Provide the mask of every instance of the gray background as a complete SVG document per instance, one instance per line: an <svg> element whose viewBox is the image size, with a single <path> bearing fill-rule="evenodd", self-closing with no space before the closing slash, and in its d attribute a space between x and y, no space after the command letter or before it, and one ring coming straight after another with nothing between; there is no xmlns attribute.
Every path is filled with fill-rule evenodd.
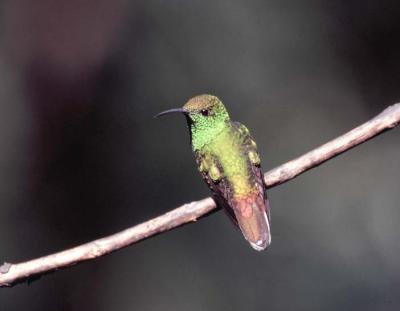
<svg viewBox="0 0 400 311"><path fill-rule="evenodd" d="M203 93L217 94L226 104L233 118L247 124L258 143L264 170L268 170L337 136L374 116L387 106L399 100L400 56L400 9L397 1L149 1L99 0L95 1L9 0L0 3L0 261L19 262L74 246L115 232L165 212L178 205L205 197L210 194L195 168L184 118L179 116L156 120L151 117L162 110L183 105L188 98ZM221 211L198 222L158 236L106 257L45 276L33 283L0 290L0 310L399 310L400 252L399 130L393 130L288 183L270 190L273 238L271 248L261 254L252 250Z"/></svg>

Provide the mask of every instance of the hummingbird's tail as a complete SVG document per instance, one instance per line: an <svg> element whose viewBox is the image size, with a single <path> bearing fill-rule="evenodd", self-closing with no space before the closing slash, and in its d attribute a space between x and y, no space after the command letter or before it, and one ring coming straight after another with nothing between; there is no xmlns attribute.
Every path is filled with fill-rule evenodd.
<svg viewBox="0 0 400 311"><path fill-rule="evenodd" d="M268 200L264 200L259 194L254 194L253 196L243 199L235 200L235 204L233 204L234 213L239 226L245 238L255 250L260 251L265 249L270 245L271 241L269 210Z"/></svg>

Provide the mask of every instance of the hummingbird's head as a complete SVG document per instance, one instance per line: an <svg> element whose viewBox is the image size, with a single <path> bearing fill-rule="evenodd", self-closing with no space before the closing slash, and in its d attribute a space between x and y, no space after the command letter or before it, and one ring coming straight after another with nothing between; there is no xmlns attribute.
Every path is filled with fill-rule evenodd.
<svg viewBox="0 0 400 311"><path fill-rule="evenodd" d="M192 98L181 108L177 108L164 111L154 116L157 117L172 113L183 113L186 117L190 129L192 144L194 149L199 149L213 139L213 137L222 131L226 126L229 121L229 115L223 103L215 96L206 94L204 95L200 95Z"/></svg>
<svg viewBox="0 0 400 311"><path fill-rule="evenodd" d="M195 125L212 126L216 123L229 121L229 116L224 105L216 96L210 95L204 94L206 95L200 95L192 98L183 106L183 110L184 110L189 122Z"/></svg>
<svg viewBox="0 0 400 311"><path fill-rule="evenodd" d="M212 95L205 94L203 95L199 95L192 98L181 108L177 108L164 111L154 116L157 117L172 113L182 113L186 116L189 123L195 126L199 125L208 126L212 126L216 123L229 121L229 116L224 105L217 97Z"/></svg>

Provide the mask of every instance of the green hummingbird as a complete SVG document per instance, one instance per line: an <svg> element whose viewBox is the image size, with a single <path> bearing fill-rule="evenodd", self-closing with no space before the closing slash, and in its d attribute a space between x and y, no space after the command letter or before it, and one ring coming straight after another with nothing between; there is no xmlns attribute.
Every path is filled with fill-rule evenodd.
<svg viewBox="0 0 400 311"><path fill-rule="evenodd" d="M235 224L239 227L245 238L255 250L262 251L271 244L270 223L270 212L257 146L246 127L240 123L232 121L222 101L215 96L205 94L193 97L181 108L172 109L161 112L156 117L172 113L183 113L186 117L190 133L192 149L194 153L199 171L211 190L215 201L228 212Z"/></svg>

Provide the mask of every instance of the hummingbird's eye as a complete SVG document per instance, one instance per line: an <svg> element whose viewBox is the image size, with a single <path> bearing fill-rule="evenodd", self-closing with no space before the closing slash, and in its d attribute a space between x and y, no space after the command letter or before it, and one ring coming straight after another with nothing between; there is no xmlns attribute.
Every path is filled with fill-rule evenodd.
<svg viewBox="0 0 400 311"><path fill-rule="evenodd" d="M209 111L207 109L203 109L202 108L201 113L203 116L208 116L209 115Z"/></svg>

